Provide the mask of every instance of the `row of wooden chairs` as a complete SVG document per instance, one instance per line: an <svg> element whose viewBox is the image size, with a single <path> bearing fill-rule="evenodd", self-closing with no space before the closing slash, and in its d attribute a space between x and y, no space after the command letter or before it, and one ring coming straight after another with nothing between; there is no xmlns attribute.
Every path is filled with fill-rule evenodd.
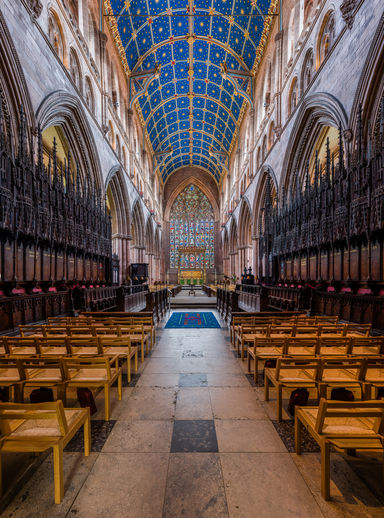
<svg viewBox="0 0 384 518"><path fill-rule="evenodd" d="M48 339L54 339L62 337L82 338L107 337L121 337L133 344L139 344L141 352L141 361L144 362L144 357L150 350L149 340L150 340L149 334L145 332L143 325L136 324L134 325L110 325L112 326L96 325L73 326L65 325L49 325L27 326L20 326L20 333L21 337L26 339L43 337ZM5 338L5 348L8 338Z"/></svg>
<svg viewBox="0 0 384 518"><path fill-rule="evenodd" d="M302 325L323 324L338 324L338 316L308 316L304 314L291 316L284 316L283 314L280 316L246 316L248 315L240 316L234 316L231 323L230 330L230 339L233 345L235 344L235 337L238 330L239 326L243 325L251 327L270 324L273 325L296 324Z"/></svg>
<svg viewBox="0 0 384 518"><path fill-rule="evenodd" d="M119 355L114 356L94 357L95 356L83 357L37 358L0 358L0 386L6 386L14 391L14 401L19 402L24 402L24 388L48 387L57 389L57 399L66 403L66 388L76 388L103 389L105 398L105 418L108 422L110 415L110 391L113 384L117 381L118 399L121 400L122 392L122 369L119 365Z"/></svg>
<svg viewBox="0 0 384 518"><path fill-rule="evenodd" d="M251 364L253 360L254 366L253 372L255 383L257 383L258 363L261 361L273 360L285 357L305 358L312 357L354 357L358 356L363 357L381 356L384 352L384 337L344 337L336 338L324 337L302 338L255 338L253 345L248 347L247 352L248 372L251 373Z"/></svg>
<svg viewBox="0 0 384 518"><path fill-rule="evenodd" d="M370 325L365 326L357 324L319 324L302 326L293 324L291 325L282 325L278 326L272 325L248 328L250 327L241 326L237 335L236 350L243 360L245 349L247 343L252 343L256 337L273 337L277 338L281 336L290 337L318 337L327 336L332 337L369 336L371 328Z"/></svg>
<svg viewBox="0 0 384 518"><path fill-rule="evenodd" d="M384 358L339 358L335 359L323 358L278 358L275 367L266 367L264 374L264 386L265 400L268 401L270 386L276 387L277 393L277 419L282 420L282 393L284 389L295 389L299 388L316 389L317 397L326 399L328 389L341 387L361 390L361 398L366 400L372 397L372 388L377 389L384 386Z"/></svg>
<svg viewBox="0 0 384 518"><path fill-rule="evenodd" d="M113 357L117 356L126 361L128 382L131 382L131 361L134 360L134 369L136 373L138 369L138 358L139 348L131 344L130 336L114 336L82 337L78 338L65 336L52 338L40 337L4 337L3 342L3 356L28 358L29 357L38 357L51 358L68 356L71 357L84 357L96 356ZM0 371L0 387L2 378Z"/></svg>

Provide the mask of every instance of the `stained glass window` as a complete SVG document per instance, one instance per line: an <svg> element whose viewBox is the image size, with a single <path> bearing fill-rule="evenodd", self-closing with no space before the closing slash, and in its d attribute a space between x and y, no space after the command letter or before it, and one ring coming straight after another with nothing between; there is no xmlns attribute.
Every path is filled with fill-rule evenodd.
<svg viewBox="0 0 384 518"><path fill-rule="evenodd" d="M179 247L194 247L205 248L205 253L193 255L181 256L181 268L194 268L198 269L207 268L214 268L214 215L212 206L207 197L196 185L190 184L177 197L172 207L170 217L170 268L178 268L178 262L179 258L178 253Z"/></svg>

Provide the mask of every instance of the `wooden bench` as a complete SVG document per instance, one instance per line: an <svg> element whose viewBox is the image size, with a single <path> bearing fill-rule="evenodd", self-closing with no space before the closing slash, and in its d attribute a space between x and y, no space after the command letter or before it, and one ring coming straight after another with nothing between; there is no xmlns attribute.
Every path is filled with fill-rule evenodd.
<svg viewBox="0 0 384 518"><path fill-rule="evenodd" d="M32 404L0 403L0 429L2 433L0 455L0 474L1 472L1 454L7 452L42 452L50 448L53 448L54 480L54 500L57 505L62 501L64 494L63 459L63 449L81 427L84 426L84 442L85 456L89 455L91 446L90 423L90 414L88 408L80 409L65 409L61 400L50 403Z"/></svg>
<svg viewBox="0 0 384 518"><path fill-rule="evenodd" d="M295 407L295 449L297 454L301 455L301 436L303 427L307 430L319 445L321 449L321 494L325 500L330 500L330 451L333 446L338 451L353 449L362 450L383 450L383 437L381 433L384 422L384 401L378 401L350 402L330 401L321 398L319 407Z"/></svg>

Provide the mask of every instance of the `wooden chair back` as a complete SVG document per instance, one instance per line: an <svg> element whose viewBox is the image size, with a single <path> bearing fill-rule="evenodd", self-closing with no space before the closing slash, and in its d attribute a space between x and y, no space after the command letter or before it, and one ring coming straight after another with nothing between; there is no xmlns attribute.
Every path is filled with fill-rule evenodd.
<svg viewBox="0 0 384 518"><path fill-rule="evenodd" d="M346 402L327 400L322 398L320 402L315 425L315 429L318 434L324 434L324 428L332 426L332 433L326 433L327 437L363 438L367 436L372 436L372 432L377 435L382 431L384 420L384 401L368 401ZM366 429L365 434L362 429L355 433L352 426L348 431L348 421L352 418L362 419ZM344 425L338 433L337 428L342 422Z"/></svg>
<svg viewBox="0 0 384 518"><path fill-rule="evenodd" d="M103 357L94 357L80 358L72 357L70 358L63 358L62 361L63 370L64 370L65 379L69 381L74 377L84 374L84 378L87 378L92 375L92 371L98 373L102 373L106 374L106 379L111 382L111 370L110 359Z"/></svg>
<svg viewBox="0 0 384 518"><path fill-rule="evenodd" d="M55 373L60 373L61 377L61 381L65 382L65 376L61 360L60 358L24 358L19 360L19 363L23 378L23 380L27 381L31 380L39 374L39 371L55 371Z"/></svg>
<svg viewBox="0 0 384 518"><path fill-rule="evenodd" d="M39 335L43 336L44 334L43 325L33 324L29 325L20 325L19 328L19 332L21 337L27 337L33 335Z"/></svg>
<svg viewBox="0 0 384 518"><path fill-rule="evenodd" d="M328 334L335 335L345 336L345 325L343 324L320 324L319 327L319 336L323 336Z"/></svg>
<svg viewBox="0 0 384 518"><path fill-rule="evenodd" d="M97 354L102 354L102 351L100 351L98 342L97 337L91 337L87 338L83 337L82 338L78 337L67 337L67 349L70 356L75 356L78 354L89 356Z"/></svg>
<svg viewBox="0 0 384 518"><path fill-rule="evenodd" d="M85 324L87 325L79 325L73 326L71 325L67 326L67 332L68 336L73 337L79 336L80 337L90 337L95 336L93 333L93 326L91 325Z"/></svg>
<svg viewBox="0 0 384 518"><path fill-rule="evenodd" d="M317 354L324 356L329 355L333 356L337 355L344 356L348 355L350 351L350 339L346 337L342 336L338 337L320 336L318 340L318 347Z"/></svg>
<svg viewBox="0 0 384 518"><path fill-rule="evenodd" d="M60 356L68 354L67 336L63 336L53 337L40 337L36 338L36 343L37 353L40 355L56 355Z"/></svg>
<svg viewBox="0 0 384 518"><path fill-rule="evenodd" d="M301 334L317 336L319 335L319 326L317 325L303 325L299 322L295 327L295 336L299 337Z"/></svg>
<svg viewBox="0 0 384 518"><path fill-rule="evenodd" d="M306 360L295 359L291 358L278 358L276 366L275 377L277 381L281 380L285 377L288 378L294 376L300 377L300 371L304 374L306 379L309 381L311 380L315 382L318 378L319 360L314 358Z"/></svg>
<svg viewBox="0 0 384 518"><path fill-rule="evenodd" d="M371 324L361 324L349 323L344 325L344 332L346 336L347 336L352 333L354 334L358 334L362 336L369 337L370 335L371 330L372 326Z"/></svg>
<svg viewBox="0 0 384 518"><path fill-rule="evenodd" d="M318 347L318 340L316 336L312 338L296 336L297 337L292 337L287 339L286 355L291 356L295 356L295 355L299 356L303 355L308 356L316 356Z"/></svg>
<svg viewBox="0 0 384 518"><path fill-rule="evenodd" d="M282 333L281 337L258 337L254 339L254 353L261 352L267 348L272 348L277 351L281 353L281 355L286 354L286 347L287 341L286 337Z"/></svg>
<svg viewBox="0 0 384 518"><path fill-rule="evenodd" d="M376 356L384 353L384 336L372 337L367 337L350 337L350 349L349 353L352 355Z"/></svg>
<svg viewBox="0 0 384 518"><path fill-rule="evenodd" d="M43 423L49 420L54 421L61 436L64 436L68 431L68 426L62 401L59 400L54 402L33 404L11 403L0 403L0 430L2 434L7 435L14 431L26 421L31 420L39 421ZM33 441L43 440L47 441L49 437L45 436L40 437L33 435Z"/></svg>
<svg viewBox="0 0 384 518"><path fill-rule="evenodd" d="M318 381L321 382L326 381L327 377L331 376L336 381L340 381L348 375L346 379L352 380L360 380L362 370L364 363L364 359L346 358L336 358L338 359L321 358L320 361L318 375Z"/></svg>
<svg viewBox="0 0 384 518"><path fill-rule="evenodd" d="M44 325L43 328L43 335L47 337L52 336L56 336L60 335L67 336L68 334L68 327L69 326L61 324L63 325Z"/></svg>
<svg viewBox="0 0 384 518"><path fill-rule="evenodd" d="M28 337L12 337L8 336L4 338L4 345L6 354L11 355L32 355L37 354L36 338L32 336Z"/></svg>
<svg viewBox="0 0 384 518"><path fill-rule="evenodd" d="M268 336L279 334L284 335L287 337L294 336L295 332L295 325L291 325L287 324L286 325L280 324L282 325L270 325L268 326L267 335Z"/></svg>

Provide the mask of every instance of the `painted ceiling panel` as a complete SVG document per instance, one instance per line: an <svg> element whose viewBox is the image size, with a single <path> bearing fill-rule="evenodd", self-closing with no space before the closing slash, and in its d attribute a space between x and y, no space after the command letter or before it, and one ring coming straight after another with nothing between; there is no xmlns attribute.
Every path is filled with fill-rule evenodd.
<svg viewBox="0 0 384 518"><path fill-rule="evenodd" d="M277 0L104 0L105 12L124 67L130 78L132 102L141 114L149 142L154 154L164 157L158 166L164 181L177 169L185 165L194 165L209 171L218 182L225 169L225 164L236 139L257 65L261 56L277 5ZM243 84L236 75L240 71L246 79ZM166 153L172 146L173 152Z"/></svg>

